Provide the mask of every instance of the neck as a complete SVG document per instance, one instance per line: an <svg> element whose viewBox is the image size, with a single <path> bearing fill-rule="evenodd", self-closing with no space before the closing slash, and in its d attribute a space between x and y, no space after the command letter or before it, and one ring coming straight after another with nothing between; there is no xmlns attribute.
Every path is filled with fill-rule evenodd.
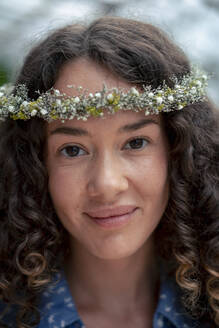
<svg viewBox="0 0 219 328"><path fill-rule="evenodd" d="M83 304L93 304L94 300L97 307L112 309L112 304L117 310L123 307L125 311L130 307L141 305L154 308L157 300L157 295L158 271L156 258L152 241L148 241L145 245L134 254L122 259L108 260L98 258L92 255L80 245L77 245L74 241L74 247L72 246L70 254L66 264L65 272L72 293L76 302Z"/></svg>

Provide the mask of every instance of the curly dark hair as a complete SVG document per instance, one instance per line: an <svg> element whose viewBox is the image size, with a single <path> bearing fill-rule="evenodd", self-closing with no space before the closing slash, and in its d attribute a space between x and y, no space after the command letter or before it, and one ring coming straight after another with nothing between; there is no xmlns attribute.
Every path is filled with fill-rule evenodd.
<svg viewBox="0 0 219 328"><path fill-rule="evenodd" d="M219 165L219 151L218 112L208 100L188 106L182 110L162 114L164 125L170 148L169 164L170 196L166 210L155 232L157 252L167 262L173 263L175 279L181 288L185 307L192 316L211 323L213 328L219 326ZM68 242L67 235L54 210L48 190L48 175L45 165L46 133L46 122L36 118L26 121L16 121L8 120L0 124L0 299L9 306L13 305L18 308L16 320L18 328L29 328L39 323L40 317L37 307L40 295L51 280L54 273L61 268L65 250ZM26 58L15 85L26 84L31 99L37 99L37 91L44 92L53 87L62 64L80 57L87 57L129 82L140 87L144 84L156 88L165 81L172 87L170 76L174 75L180 78L190 71L190 65L184 53L159 29L149 24L118 17L102 17L89 25L75 24L56 30L32 49Z"/></svg>

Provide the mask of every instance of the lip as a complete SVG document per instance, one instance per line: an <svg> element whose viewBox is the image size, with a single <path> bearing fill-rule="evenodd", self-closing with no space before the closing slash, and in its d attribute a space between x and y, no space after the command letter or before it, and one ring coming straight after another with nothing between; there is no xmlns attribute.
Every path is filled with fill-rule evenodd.
<svg viewBox="0 0 219 328"><path fill-rule="evenodd" d="M86 212L86 213L91 220L100 226L104 227L105 228L110 228L119 227L127 223L132 219L137 208L136 206L132 206L129 205L125 206L121 206L113 208L101 209L95 210L97 211L92 211Z"/></svg>
<svg viewBox="0 0 219 328"><path fill-rule="evenodd" d="M113 216L118 216L126 214L132 212L136 207L137 206L129 205L122 205L124 206L119 206L112 208L104 208L87 212L85 213L94 218L107 218Z"/></svg>

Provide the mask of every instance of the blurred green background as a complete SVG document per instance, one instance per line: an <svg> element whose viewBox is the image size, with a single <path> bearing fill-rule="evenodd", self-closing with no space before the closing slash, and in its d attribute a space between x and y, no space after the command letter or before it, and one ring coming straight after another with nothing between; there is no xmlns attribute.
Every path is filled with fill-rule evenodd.
<svg viewBox="0 0 219 328"><path fill-rule="evenodd" d="M0 85L4 84L8 82L8 76L7 69L4 65L0 63Z"/></svg>

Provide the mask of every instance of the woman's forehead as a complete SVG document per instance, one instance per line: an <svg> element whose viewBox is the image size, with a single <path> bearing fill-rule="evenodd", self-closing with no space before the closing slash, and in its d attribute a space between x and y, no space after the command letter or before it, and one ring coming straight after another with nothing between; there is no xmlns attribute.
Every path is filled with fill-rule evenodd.
<svg viewBox="0 0 219 328"><path fill-rule="evenodd" d="M54 85L54 88L68 95L73 96L77 95L77 87L81 87L89 92L93 93L102 90L104 84L110 89L115 87L123 89L128 91L133 85L127 81L126 81L115 74L111 72L106 68L94 62L93 60L85 58L77 58L63 65L59 72L58 77ZM74 85L76 88L69 88L68 85Z"/></svg>

